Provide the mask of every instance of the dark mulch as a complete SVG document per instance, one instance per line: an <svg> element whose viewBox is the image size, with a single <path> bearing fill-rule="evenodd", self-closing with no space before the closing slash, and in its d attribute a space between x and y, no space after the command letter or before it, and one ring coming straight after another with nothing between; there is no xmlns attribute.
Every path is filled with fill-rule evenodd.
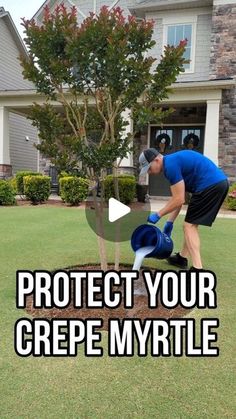
<svg viewBox="0 0 236 419"><path fill-rule="evenodd" d="M38 205L33 205L30 201L23 199L17 199L17 205L20 206L41 206L45 207L52 206L60 207L64 207L67 205L60 200L55 199L51 199L43 203L37 204Z"/></svg>
<svg viewBox="0 0 236 419"><path fill-rule="evenodd" d="M37 309L33 308L33 296L31 295L27 297L26 304L26 310L31 316L41 318L73 318L80 319L99 318L103 319L103 329L108 331L108 319L117 318L121 319L130 318L138 318L142 320L149 318L161 318L168 319L173 317L180 318L186 315L191 310L184 309L183 307L179 306L173 309L164 308L158 300L158 308L148 308L148 302L146 290L141 272L138 280L134 281L134 307L131 309L126 309L122 304L117 308L112 309L108 308L98 308L94 309L82 308L74 308L72 302L67 308L61 309L54 308L50 309ZM98 270L100 269L98 265L86 265L84 266L79 266L68 269L69 270ZM124 265L119 268L125 270L131 270L131 265ZM114 287L114 291L116 289L123 292L122 286L120 287ZM112 269L114 268L111 264L108 269Z"/></svg>
<svg viewBox="0 0 236 419"><path fill-rule="evenodd" d="M67 207L83 209L83 210L87 208L92 208L94 207L92 201L84 202L81 203L77 205L72 205L64 203L62 200L58 199L50 199L37 205L39 206L48 207L52 206L57 207ZM142 210L145 208L145 204L138 202L133 202L130 206L132 210ZM27 200L18 198L17 201L17 205L20 206L33 206L31 202Z"/></svg>

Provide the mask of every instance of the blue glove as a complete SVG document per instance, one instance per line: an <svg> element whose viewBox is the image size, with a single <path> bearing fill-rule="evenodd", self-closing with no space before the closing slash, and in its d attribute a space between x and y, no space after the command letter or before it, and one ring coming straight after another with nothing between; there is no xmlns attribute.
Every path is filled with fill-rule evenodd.
<svg viewBox="0 0 236 419"><path fill-rule="evenodd" d="M171 221L167 221L164 226L163 233L164 233L168 236L170 237L171 235L171 233L173 229L173 222Z"/></svg>
<svg viewBox="0 0 236 419"><path fill-rule="evenodd" d="M148 216L147 221L153 224L157 223L160 219L162 217L157 213L153 213Z"/></svg>

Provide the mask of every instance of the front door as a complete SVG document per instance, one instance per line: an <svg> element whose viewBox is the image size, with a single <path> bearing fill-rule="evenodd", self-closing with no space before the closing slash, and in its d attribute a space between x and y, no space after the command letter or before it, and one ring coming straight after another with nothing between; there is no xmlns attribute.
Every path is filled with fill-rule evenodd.
<svg viewBox="0 0 236 419"><path fill-rule="evenodd" d="M163 128L156 126L151 126L150 135L150 147L156 148L161 154L166 155L180 150L187 149L193 150L198 152L203 153L204 143L204 126L194 126L190 127L182 126L175 127L171 126ZM149 175L149 194L152 196L171 196L169 182L165 178L163 174L157 175Z"/></svg>

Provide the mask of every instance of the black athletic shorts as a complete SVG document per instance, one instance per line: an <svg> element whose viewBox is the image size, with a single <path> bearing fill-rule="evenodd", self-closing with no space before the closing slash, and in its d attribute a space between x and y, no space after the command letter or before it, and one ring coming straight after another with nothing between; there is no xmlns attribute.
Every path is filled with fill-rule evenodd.
<svg viewBox="0 0 236 419"><path fill-rule="evenodd" d="M192 224L200 225L211 226L214 221L225 198L228 192L229 187L229 183L227 179L211 186L200 192L194 193L192 194L185 218L185 221Z"/></svg>

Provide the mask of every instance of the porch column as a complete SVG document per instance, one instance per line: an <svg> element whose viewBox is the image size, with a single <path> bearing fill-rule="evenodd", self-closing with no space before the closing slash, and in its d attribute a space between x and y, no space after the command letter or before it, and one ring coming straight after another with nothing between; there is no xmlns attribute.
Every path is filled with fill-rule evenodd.
<svg viewBox="0 0 236 419"><path fill-rule="evenodd" d="M126 109L126 110L122 112L122 116L128 123L129 124L125 127L124 136L124 137L127 136L128 133L132 133L133 129L133 122L131 116L131 111L130 109ZM129 170L127 171L131 171L132 168L133 170L133 154L131 151L126 158L123 158L120 164L120 168L125 168ZM133 142L131 142L130 145L131 147L133 144Z"/></svg>
<svg viewBox="0 0 236 419"><path fill-rule="evenodd" d="M206 123L205 129L204 150L204 155L210 158L214 163L218 165L218 160L219 138L219 119L220 99L213 99L211 100L207 100Z"/></svg>
<svg viewBox="0 0 236 419"><path fill-rule="evenodd" d="M10 151L9 146L10 148L9 133L9 114L8 110L4 107L0 105L0 178L6 178L11 176L12 172L12 168L10 164Z"/></svg>

